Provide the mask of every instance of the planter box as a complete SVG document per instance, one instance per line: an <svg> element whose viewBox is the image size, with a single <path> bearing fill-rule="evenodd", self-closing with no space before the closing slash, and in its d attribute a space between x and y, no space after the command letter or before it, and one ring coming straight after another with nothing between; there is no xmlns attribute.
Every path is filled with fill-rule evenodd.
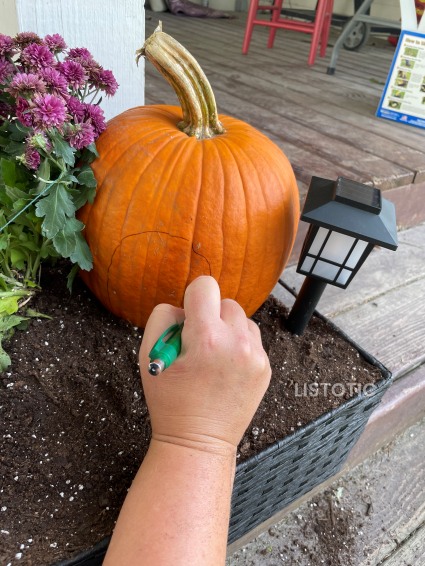
<svg viewBox="0 0 425 566"><path fill-rule="evenodd" d="M364 359L380 371L383 378L363 392L344 402L338 407L329 411L237 466L232 499L232 510L229 529L229 544L235 541L300 497L338 472L364 429L370 416L391 383L391 373L377 360L354 342L339 329L322 316L316 314L336 330L348 342L355 348ZM101 566L110 538L106 538L90 550L83 552L71 559L57 563L53 566Z"/></svg>
<svg viewBox="0 0 425 566"><path fill-rule="evenodd" d="M339 330L340 334L359 351L360 355L381 371L382 379L366 391L353 397L338 407L322 415L283 439L272 445L259 454L240 464L237 468L232 498L232 512L230 521L228 542L232 543L300 497L338 472L364 429L370 416L391 383L391 373L378 361L351 340Z"/></svg>

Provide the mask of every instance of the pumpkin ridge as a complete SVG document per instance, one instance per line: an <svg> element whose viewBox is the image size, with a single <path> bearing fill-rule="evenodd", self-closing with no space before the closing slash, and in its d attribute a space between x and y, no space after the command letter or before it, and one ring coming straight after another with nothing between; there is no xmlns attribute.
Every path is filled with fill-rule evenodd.
<svg viewBox="0 0 425 566"><path fill-rule="evenodd" d="M267 220L261 224L266 227L270 218L269 207L264 188L262 176L258 175L257 167L249 153L239 146L238 145L235 159L238 165L239 172L243 171L247 161L251 164L252 168L256 175L256 185L260 190L263 202L267 211ZM251 287L251 291L247 300L244 301L248 306L250 308L253 298L257 292L257 290L260 286L260 278L264 272L264 266L267 260L266 253L261 253L261 269L257 269L257 279ZM241 175L242 183L244 191L247 211L247 222L248 226L247 230L248 234L252 232L252 228L249 223L252 222L248 213L249 205L249 199L247 195L250 191L243 175ZM265 250L269 247L268 244L270 237L271 231L266 228L264 231L266 237L263 243ZM247 255L246 251L248 247L249 242L247 239L247 243L245 250L244 266L241 272L240 280L242 281L245 273ZM228 141L230 146L234 145L233 139ZM252 177L249 178L249 184L252 181Z"/></svg>
<svg viewBox="0 0 425 566"><path fill-rule="evenodd" d="M161 173L161 183L158 185L162 188L161 195L166 191L167 182L172 175L175 163L178 161L185 148L186 138L182 138L176 141L176 146L168 161L163 162L163 168L168 174L167 178L164 180ZM143 170L141 170L134 184L134 190L136 191L140 183L148 168L154 164L156 167L161 150L168 148L169 140L165 143L153 154L148 157L152 157ZM132 198L128 203L125 215L124 215L121 228L121 235L125 228L126 222L128 219L129 212L132 205L134 206ZM171 158L174 162L170 165Z"/></svg>
<svg viewBox="0 0 425 566"><path fill-rule="evenodd" d="M188 138L185 136L173 139L174 147L167 160L161 157L161 151L169 149L169 143L162 146L138 177L137 182L134 184L133 193L137 192L140 183L143 183L143 178L147 173L148 168L155 167L157 163L161 163L161 170L158 176L159 181L156 187L156 197L155 216L152 223L155 224L157 216L161 209L161 202L167 191L169 180L174 173L175 167L179 162L187 147ZM151 275L144 268L142 276L138 283L140 289L144 289L146 278ZM139 234L148 233L161 233L170 236L170 230L143 230ZM131 206L135 206L134 199L129 199L125 217L126 221L129 215ZM121 226L121 232L120 245L125 240L127 235L122 234L126 226L124 219ZM134 305L135 309L141 309L142 294L139 292L137 305ZM119 271L121 268L121 264L126 262L127 258L123 256L119 258ZM161 276L161 268L159 268L155 289L158 289L158 280ZM149 245L142 261L145 262L149 256ZM172 226L171 218L168 224ZM158 191L159 187L162 190Z"/></svg>
<svg viewBox="0 0 425 566"><path fill-rule="evenodd" d="M227 149L231 155L237 167L239 177L241 184L245 207L246 231L247 235L249 232L249 223L248 204L246 195L247 191L246 181L244 179L241 173L242 169L241 168L238 160L236 157L235 152L233 148L233 143L232 139L228 138L225 141L223 137L220 141L225 143ZM247 256L248 237L245 242L243 258L242 267L239 273L237 289L237 293L235 299L236 301L240 291L242 280L244 276ZM239 146L236 145L236 154L239 150Z"/></svg>
<svg viewBox="0 0 425 566"><path fill-rule="evenodd" d="M137 185L138 185L146 170L157 158L158 153L169 145L169 137L165 131L162 137L155 138L155 142L158 139L164 138L164 143L162 143L157 152L149 154L144 154L145 167L140 170L137 179ZM111 182L109 191L106 196L105 194L104 207L106 209L111 206L111 199L115 196L117 188L115 182ZM95 241L99 241L99 237L102 233L106 219L105 215L101 215L101 221L96 224L98 229L96 233L94 233L91 239ZM112 173L116 168L116 163L121 160L121 156L110 165L107 171L106 176L110 178L111 177L110 172L112 169ZM126 151L125 154L130 154L132 147L132 149L143 141L143 137L134 142ZM125 214L121 228L121 233L124 228L128 213L128 209L131 203L131 199L128 203L126 214ZM88 223L93 208L90 207L86 223ZM181 138L181 142L186 141L186 138ZM101 213L100 209L97 213Z"/></svg>
<svg viewBox="0 0 425 566"><path fill-rule="evenodd" d="M139 236L150 233L159 234L163 234L170 237L175 238L181 239L185 241L189 241L188 239L182 236L176 235L170 233L165 231L153 230L148 230L146 231L138 232L124 236L116 246L112 253L109 265L107 269L106 284L107 295L110 305L111 301L109 285L110 281L109 277L109 273L113 263L115 255L117 251L121 246L123 241L127 239L132 237Z"/></svg>
<svg viewBox="0 0 425 566"><path fill-rule="evenodd" d="M196 143L188 143L189 141L187 137L181 139L183 148L179 154L179 158L174 160L174 166L170 169L166 168L170 171L170 176L175 174L175 165L177 164L183 170L186 164L188 164L192 161L194 152L202 150L202 145L200 146ZM175 222L175 214L171 214L169 221L171 226L173 226ZM175 205L178 195L178 191L174 191L173 210L175 210ZM193 222L191 231L192 247L193 245L193 236L195 229L195 222ZM164 259L162 257L161 265L158 271L158 279L161 277L162 263ZM158 291L160 287L157 280L156 290ZM183 160L180 157L181 153L185 153ZM187 273L190 274L190 262ZM157 293L155 296L155 301L157 301ZM200 192L198 188L198 200ZM193 208L197 209L197 203ZM164 187L168 187L166 183ZM176 221L180 221L178 217ZM187 278L186 283L185 288L187 285ZM191 242L188 238L187 241Z"/></svg>
<svg viewBox="0 0 425 566"><path fill-rule="evenodd" d="M233 151L232 152L229 136L224 135L216 138L215 143L218 145L224 146L226 150L229 154L233 160L232 164L229 168L232 176L235 177L235 168L238 164ZM246 203L245 192L241 175L238 169L238 175L242 189L242 193L244 197L245 207L245 219L247 219L247 208ZM224 254L224 250L226 247L226 231L224 226L225 216L223 213L222 218L223 246L223 256ZM226 159L224 165L223 159L219 159L221 164L224 178L226 178L225 169L225 164L228 165L228 160ZM239 274L237 285L238 291L240 287L243 269L242 269ZM246 248L246 241L245 244L242 264L243 266L245 262ZM226 192L226 187L224 187L224 205L226 198L225 199ZM224 259L222 259L222 264L223 266ZM229 131L232 132L231 128ZM237 220L239 223L239 218Z"/></svg>

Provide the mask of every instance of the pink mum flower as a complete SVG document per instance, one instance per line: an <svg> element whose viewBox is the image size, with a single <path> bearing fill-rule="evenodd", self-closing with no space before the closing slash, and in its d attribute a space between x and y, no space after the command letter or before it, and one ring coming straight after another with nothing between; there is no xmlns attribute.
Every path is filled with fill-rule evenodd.
<svg viewBox="0 0 425 566"><path fill-rule="evenodd" d="M57 70L50 67L41 70L40 74L46 86L49 93L58 95L62 96L66 96L68 92L67 87L67 82L64 76L59 72Z"/></svg>
<svg viewBox="0 0 425 566"><path fill-rule="evenodd" d="M39 94L45 92L45 84L42 80L39 75L31 73L17 73L11 82L7 90L11 95L15 97L20 96L27 97L31 97L38 93Z"/></svg>
<svg viewBox="0 0 425 566"><path fill-rule="evenodd" d="M67 137L67 138L71 146L77 149L82 149L86 147L92 143L95 139L95 132L93 126L87 122L84 122L74 125Z"/></svg>
<svg viewBox="0 0 425 566"><path fill-rule="evenodd" d="M62 36L58 34L55 34L51 35L46 35L44 39L44 42L50 50L54 53L59 53L63 51L67 48L67 46Z"/></svg>
<svg viewBox="0 0 425 566"><path fill-rule="evenodd" d="M42 40L41 39L36 33L30 32L20 32L15 36L14 40L14 44L17 46L22 49L29 45L33 43L38 44L42 44Z"/></svg>
<svg viewBox="0 0 425 566"><path fill-rule="evenodd" d="M33 126L32 110L29 103L26 99L18 97L16 105L16 117L24 126L31 127Z"/></svg>
<svg viewBox="0 0 425 566"><path fill-rule="evenodd" d="M66 109L63 99L53 95L47 94L37 96L34 100L34 107L33 112L35 124L43 128L60 127L64 122L66 118Z"/></svg>
<svg viewBox="0 0 425 566"><path fill-rule="evenodd" d="M59 70L66 79L68 83L72 88L76 90L84 85L88 77L83 66L79 62L70 60L72 61L66 61L58 65Z"/></svg>
<svg viewBox="0 0 425 566"><path fill-rule="evenodd" d="M87 121L93 125L96 135L96 137L106 129L106 123L103 110L97 105L85 104L86 115Z"/></svg>
<svg viewBox="0 0 425 566"><path fill-rule="evenodd" d="M68 54L66 58L68 60L75 60L83 64L83 62L88 62L93 61L93 58L91 54L88 49L84 48L73 48L68 51Z"/></svg>
<svg viewBox="0 0 425 566"><path fill-rule="evenodd" d="M25 151L25 155L24 162L25 166L29 169L34 170L38 169L41 160L40 155L37 150L33 147L29 145L28 145Z"/></svg>
<svg viewBox="0 0 425 566"><path fill-rule="evenodd" d="M39 70L43 68L53 66L55 62L53 55L46 45L42 45L34 44L30 44L22 50L21 55L21 59L22 63L32 70Z"/></svg>
<svg viewBox="0 0 425 566"><path fill-rule="evenodd" d="M75 97L71 96L67 101L67 105L69 113L73 116L74 121L78 123L84 121L86 114L86 105L81 102Z"/></svg>
<svg viewBox="0 0 425 566"><path fill-rule="evenodd" d="M0 56L4 57L8 57L13 56L16 52L14 40L10 37L6 35L2 34L0 34Z"/></svg>
<svg viewBox="0 0 425 566"><path fill-rule="evenodd" d="M6 82L14 72L14 66L8 61L0 59L0 84L2 84Z"/></svg>
<svg viewBox="0 0 425 566"><path fill-rule="evenodd" d="M119 86L111 70L102 70L99 76L98 87L102 90L109 96L111 96L115 94Z"/></svg>

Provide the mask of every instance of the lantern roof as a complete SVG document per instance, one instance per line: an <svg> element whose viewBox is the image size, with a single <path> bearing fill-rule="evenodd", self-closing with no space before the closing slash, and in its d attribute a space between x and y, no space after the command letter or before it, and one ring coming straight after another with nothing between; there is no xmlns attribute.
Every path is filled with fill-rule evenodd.
<svg viewBox="0 0 425 566"><path fill-rule="evenodd" d="M341 177L334 181L313 176L310 185L301 216L301 220L349 235L392 250L396 250L398 246L395 210L394 204L382 197L379 189Z"/></svg>

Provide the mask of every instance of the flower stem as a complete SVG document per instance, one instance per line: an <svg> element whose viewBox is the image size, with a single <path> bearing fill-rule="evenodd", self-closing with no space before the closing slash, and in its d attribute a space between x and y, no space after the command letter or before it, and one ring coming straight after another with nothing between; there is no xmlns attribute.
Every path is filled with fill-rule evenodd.
<svg viewBox="0 0 425 566"><path fill-rule="evenodd" d="M137 60L144 55L159 71L174 89L182 107L183 115L183 121L177 126L189 136L193 136L199 139L207 139L226 132L218 118L217 108L213 91L209 82L198 63L190 53L179 43L175 39L163 32L161 24L146 41L143 47L137 51Z"/></svg>

